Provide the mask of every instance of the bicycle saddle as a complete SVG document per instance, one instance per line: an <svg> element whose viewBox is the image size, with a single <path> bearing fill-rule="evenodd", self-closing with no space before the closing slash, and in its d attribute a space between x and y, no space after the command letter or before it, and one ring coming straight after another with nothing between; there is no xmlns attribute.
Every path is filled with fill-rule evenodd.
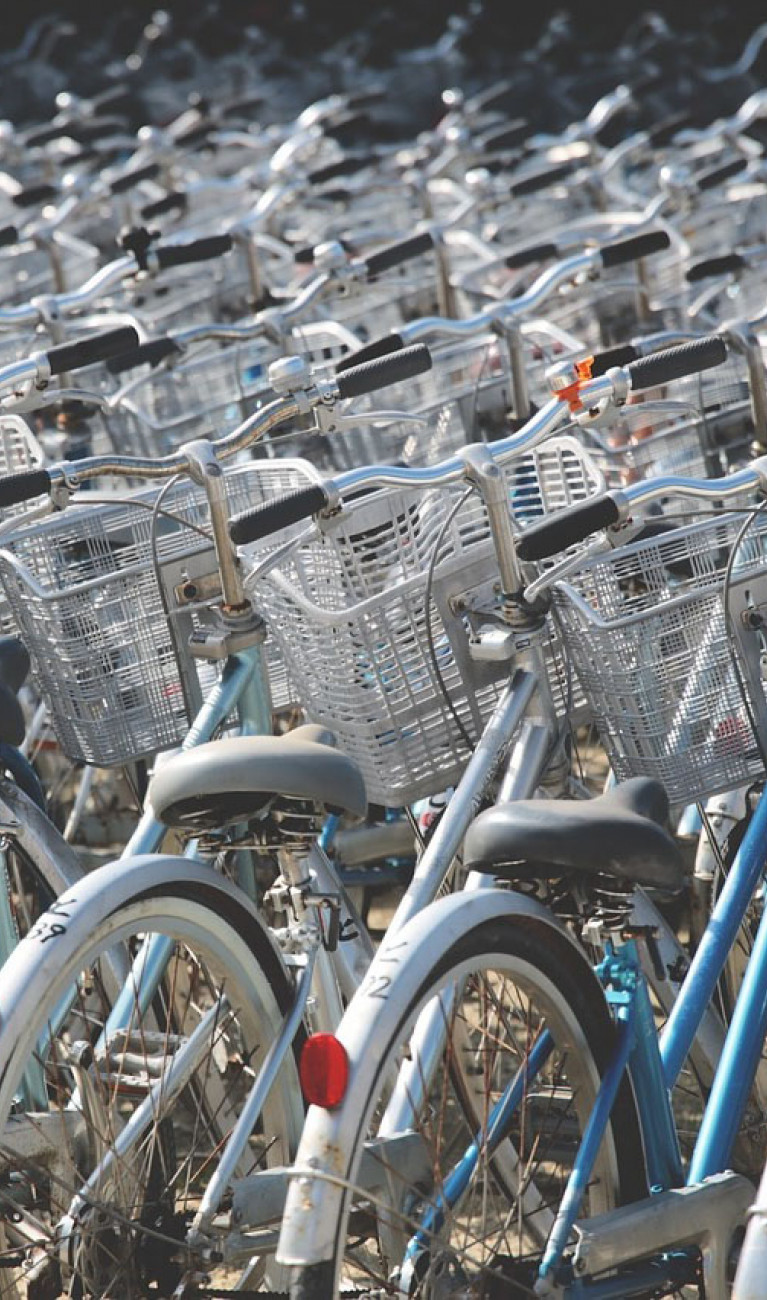
<svg viewBox="0 0 767 1300"><path fill-rule="evenodd" d="M20 639L12 636L2 636L0 640L0 742L17 747L23 742L25 731L25 722L17 694L27 677L30 666L29 654Z"/></svg>
<svg viewBox="0 0 767 1300"><path fill-rule="evenodd" d="M170 827L209 830L234 822L245 822L260 812L275 796L320 804L331 812L345 812L362 817L368 807L363 777L356 763L334 748L335 738L328 730L309 724L281 736L253 736L226 738L204 744L173 756L156 771L148 787L148 798L157 819Z"/></svg>
<svg viewBox="0 0 767 1300"><path fill-rule="evenodd" d="M677 844L663 826L670 810L665 790L659 782L646 778L633 778L592 800L527 800L498 805L480 814L468 830L464 844L464 866L515 879L543 877L548 866L563 872L603 873L668 892L678 892L683 886L683 862Z"/></svg>

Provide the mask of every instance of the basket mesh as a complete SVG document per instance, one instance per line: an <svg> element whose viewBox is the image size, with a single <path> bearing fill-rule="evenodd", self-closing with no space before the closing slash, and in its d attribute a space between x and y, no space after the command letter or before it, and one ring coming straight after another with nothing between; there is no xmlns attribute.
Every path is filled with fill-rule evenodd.
<svg viewBox="0 0 767 1300"><path fill-rule="evenodd" d="M702 522L634 544L592 560L554 589L560 624L568 654L598 724L603 743L618 779L641 775L661 780L674 803L686 803L737 786L762 774L763 762L739 683L744 679L753 716L764 718L764 687L732 645L724 612L723 581L731 550L745 517L738 513ZM746 590L767 564L767 521L759 515L740 546L733 572L733 589Z"/></svg>
<svg viewBox="0 0 767 1300"><path fill-rule="evenodd" d="M0 557L0 575L14 619L30 653L36 685L49 710L60 745L71 758L104 766L122 764L180 743L214 671L210 665L190 658L185 642L199 613L166 617L152 558L150 505L156 494L143 492L121 504L72 506L64 513L20 530L5 542ZM211 543L188 525L206 526L205 498L189 483L168 491L162 508L176 517L160 516L158 552L162 566L208 555L207 573L216 571ZM305 464L287 460L253 463L226 476L233 512L305 485L312 477Z"/></svg>
<svg viewBox="0 0 767 1300"><path fill-rule="evenodd" d="M498 697L509 666L475 663L468 650L473 621L497 612L497 565L483 505L475 495L464 501L448 525L448 515L464 489L458 486L437 492L389 490L350 504L328 529L301 538L262 580L256 597L277 636L297 692L309 716L335 730L340 746L361 765L370 799L388 805L402 805L449 785L459 776L471 752L456 717L470 737L478 736ZM506 475L517 526L596 491L598 482L573 439L560 439L515 464ZM547 650L551 686L560 715L574 704L557 645L552 641ZM442 529L446 528L435 567L431 602L427 602L427 572Z"/></svg>

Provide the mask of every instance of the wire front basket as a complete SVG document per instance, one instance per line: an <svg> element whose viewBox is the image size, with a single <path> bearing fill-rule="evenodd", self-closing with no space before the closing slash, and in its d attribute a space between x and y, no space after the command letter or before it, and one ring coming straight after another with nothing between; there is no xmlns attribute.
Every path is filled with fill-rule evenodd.
<svg viewBox="0 0 767 1300"><path fill-rule="evenodd" d="M158 585L152 539L152 509L157 490L134 495L117 504L74 504L65 512L23 528L6 540L0 555L0 575L15 622L32 659L33 676L63 751L71 758L101 766L120 765L176 745L183 739L207 689L216 678L211 664L190 657L188 636L206 620L207 606L219 597L215 556L207 530L205 502L201 490L186 482L167 491L157 523L157 557L163 588ZM227 474L228 495L234 512L300 487L317 477L305 463L283 460L254 463ZM173 590L194 580L206 598L173 610Z"/></svg>
<svg viewBox="0 0 767 1300"><path fill-rule="evenodd" d="M262 578L256 597L279 641L292 680L309 717L334 729L341 747L360 764L370 800L397 807L451 785L459 776L509 674L509 663L478 662L471 654L478 626L499 620L497 563L482 502L459 485L436 492L406 490L382 491L351 503L329 525L302 535ZM543 513L594 493L600 481L575 441L563 437L516 462L506 473L513 513L519 528ZM547 647L550 682L560 716L577 712L578 701L555 639Z"/></svg>
<svg viewBox="0 0 767 1300"><path fill-rule="evenodd" d="M586 561L578 571L553 587L558 620L569 658L593 713L617 779L648 775L663 782L673 803L685 804L750 781L763 774L767 711L761 668L764 646L761 611L767 598L767 518L758 513L737 548L727 586L727 616L723 592L732 548L749 514L732 513L661 534Z"/></svg>

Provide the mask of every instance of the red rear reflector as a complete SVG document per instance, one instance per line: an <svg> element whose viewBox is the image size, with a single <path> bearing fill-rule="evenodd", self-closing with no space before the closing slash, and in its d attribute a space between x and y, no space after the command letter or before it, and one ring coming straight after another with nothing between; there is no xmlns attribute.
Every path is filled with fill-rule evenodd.
<svg viewBox="0 0 767 1300"><path fill-rule="evenodd" d="M343 1100L348 1082L349 1068L346 1050L340 1041L330 1034L318 1032L307 1039L302 1050L299 1067L300 1082L306 1103L332 1109Z"/></svg>

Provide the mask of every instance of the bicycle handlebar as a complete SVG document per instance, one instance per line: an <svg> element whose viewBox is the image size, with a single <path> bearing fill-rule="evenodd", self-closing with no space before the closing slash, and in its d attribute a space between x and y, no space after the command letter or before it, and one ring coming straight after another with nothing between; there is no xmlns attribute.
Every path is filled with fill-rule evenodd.
<svg viewBox="0 0 767 1300"><path fill-rule="evenodd" d="M368 280L372 279L384 272L432 250L434 246L434 235L429 231L425 231L387 246L376 251L364 259L365 274Z"/></svg>
<svg viewBox="0 0 767 1300"><path fill-rule="evenodd" d="M36 185L31 185L23 188L12 197L13 206L23 209L36 206L41 206L57 198L59 194L58 188L50 183L41 183Z"/></svg>
<svg viewBox="0 0 767 1300"><path fill-rule="evenodd" d="M233 240L231 234L220 234L205 237L185 243L161 246L153 250L158 266L162 270L177 266L215 259L233 249Z"/></svg>
<svg viewBox="0 0 767 1300"><path fill-rule="evenodd" d="M484 133L478 140L478 149L480 153L498 152L508 150L515 149L525 141L530 133L530 127L527 119L519 118L500 127L495 127L491 130Z"/></svg>
<svg viewBox="0 0 767 1300"><path fill-rule="evenodd" d="M525 562L538 561L556 554L581 541L597 531L619 522L622 516L619 498L611 494L605 493L575 504L528 527L517 541L516 547L518 558Z"/></svg>
<svg viewBox="0 0 767 1300"><path fill-rule="evenodd" d="M141 207L139 214L142 221L151 221L174 210L185 211L188 207L188 195L183 191L172 191L165 194L159 199L146 204Z"/></svg>
<svg viewBox="0 0 767 1300"><path fill-rule="evenodd" d="M377 161L377 156L371 152L367 154L351 154L308 173L307 179L311 185L320 185L337 178L351 175L372 165Z"/></svg>
<svg viewBox="0 0 767 1300"><path fill-rule="evenodd" d="M516 198L528 196L550 187L562 180L569 178L576 165L571 161L563 163L533 172L510 184L509 191L511 197Z"/></svg>
<svg viewBox="0 0 767 1300"><path fill-rule="evenodd" d="M602 247L600 251L603 267L606 269L631 262L664 250L670 247L671 242L669 234L661 229L646 232L610 243Z"/></svg>
<svg viewBox="0 0 767 1300"><path fill-rule="evenodd" d="M109 183L109 191L112 196L128 192L132 188L144 181L154 179L160 174L160 165L156 162L150 162L142 166L137 166L130 170L124 171Z"/></svg>
<svg viewBox="0 0 767 1300"><path fill-rule="evenodd" d="M264 504L241 514L231 521L229 532L231 540L236 545L242 545L262 539L291 525L308 518L327 507L330 497L324 486L317 484L289 493L275 501Z"/></svg>
<svg viewBox="0 0 767 1300"><path fill-rule="evenodd" d="M741 269L747 265L746 258L740 253L734 250L733 252L705 259L690 266L686 272L686 280L690 283L695 283L701 280Z"/></svg>
<svg viewBox="0 0 767 1300"><path fill-rule="evenodd" d="M339 398L344 399L357 397L414 377L431 369L432 359L429 350L422 343L356 364L340 373L336 372Z"/></svg>
<svg viewBox="0 0 767 1300"><path fill-rule="evenodd" d="M103 360L109 360L138 345L139 337L134 326L123 326L94 334L76 341L62 344L49 349L45 355L52 376L84 368Z"/></svg>
<svg viewBox="0 0 767 1300"><path fill-rule="evenodd" d="M699 174L696 180L698 192L705 192L722 184L744 170L748 165L748 158L742 157L725 164L715 166Z"/></svg>
<svg viewBox="0 0 767 1300"><path fill-rule="evenodd" d="M654 489L655 484L637 485L620 493L605 494L577 504L530 525L519 540L517 550L519 558L526 561L539 560L555 555L567 547L585 539L594 532L617 522L627 514L626 501L641 499L641 488ZM727 346L720 336L709 336L631 361L622 371L631 391L650 388L720 365L727 357Z"/></svg>
<svg viewBox="0 0 767 1300"><path fill-rule="evenodd" d="M107 360L107 369L109 373L117 375L143 364L148 364L154 367L167 356L181 353L182 349L172 337L161 337L125 350Z"/></svg>
<svg viewBox="0 0 767 1300"><path fill-rule="evenodd" d="M49 491L51 486L51 476L48 470L42 468L12 474L0 479L0 509L23 503Z"/></svg>
<svg viewBox="0 0 767 1300"><path fill-rule="evenodd" d="M342 373L352 367L401 351L406 345L400 334L395 332L364 345L340 360L336 365L336 374Z"/></svg>
<svg viewBox="0 0 767 1300"><path fill-rule="evenodd" d="M584 408L597 406L604 401L623 402L630 391L636 391L648 378L654 385L659 369L677 374L683 357L689 374L719 363L727 355L723 341L715 336L612 369L606 374L584 381L580 389ZM556 516L550 516L526 529L518 547L520 559L542 558L621 518L628 491L609 497L609 504L604 504L605 497L594 498ZM419 468L392 466L367 466L348 471L326 482L326 502L348 491L374 487L443 487L464 477L464 461L460 452L436 465ZM501 465L536 447L571 418L568 403L553 398L531 417L522 429L506 438L488 445L488 453ZM279 502L271 502L268 516L263 506L238 517L237 540L254 540L282 527ZM302 498L300 494L291 498L290 522L295 523L323 508L317 496L305 497L306 509L299 513Z"/></svg>
<svg viewBox="0 0 767 1300"><path fill-rule="evenodd" d="M409 343L436 334L468 336L481 332L499 321L516 319L538 306L561 285L584 273L590 274L648 256L667 249L672 241L665 230L650 230L567 257L541 273L525 293L508 302L496 303L490 308L471 317L456 319L437 317L427 317L412 321L402 326L399 332L403 340ZM533 252L548 251L554 246L540 245Z"/></svg>
<svg viewBox="0 0 767 1300"><path fill-rule="evenodd" d="M652 388L721 365L727 358L727 345L721 336L715 335L688 342L675 347L642 357L629 363L626 368L632 390Z"/></svg>
<svg viewBox="0 0 767 1300"><path fill-rule="evenodd" d="M332 405L337 401L381 388L430 369L431 359L427 348L420 346L408 349L402 354L357 366L341 374L336 381L320 381L299 398L291 394L280 397L253 415L232 432L212 443L216 456L224 460L243 450L272 429L306 411L306 400L311 408L324 404ZM139 475L148 478L166 478L189 471L192 459L182 450L156 459L115 455L96 456L50 466L46 471L30 471L0 479L0 505L20 504L59 484L73 488L82 481L104 475L130 476ZM0 385L23 377L32 378L39 373L39 362L34 359L0 370ZM113 345L120 341L118 352L139 341L133 327L109 332ZM87 358L79 364L90 364L95 340L81 340L90 347L86 349Z"/></svg>
<svg viewBox="0 0 767 1300"><path fill-rule="evenodd" d="M527 246L517 250L506 257L504 263L505 267L511 270L524 268L525 266L544 261L558 258L560 255L556 244L551 242Z"/></svg>

